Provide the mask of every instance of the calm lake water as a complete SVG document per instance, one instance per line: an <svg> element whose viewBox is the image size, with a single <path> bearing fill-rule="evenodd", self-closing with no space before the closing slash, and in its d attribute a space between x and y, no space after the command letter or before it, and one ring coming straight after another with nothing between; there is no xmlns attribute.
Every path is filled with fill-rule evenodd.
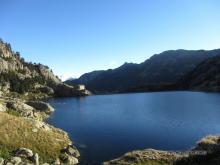
<svg viewBox="0 0 220 165"><path fill-rule="evenodd" d="M113 95L100 95L81 98L60 98L50 100L50 103L54 106L56 110L48 120L49 123L68 132L71 138L75 143L81 153L82 164L96 165L103 161L115 158L129 151L140 149L150 148L168 150L187 150L194 146L196 142L202 137L209 134L216 134L220 133L220 94L212 93L188 92L158 92L154 93L121 94Z"/></svg>

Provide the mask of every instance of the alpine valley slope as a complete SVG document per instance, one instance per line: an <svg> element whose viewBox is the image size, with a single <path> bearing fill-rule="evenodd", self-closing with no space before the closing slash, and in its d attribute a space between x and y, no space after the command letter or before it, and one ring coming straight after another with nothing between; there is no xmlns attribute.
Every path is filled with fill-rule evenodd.
<svg viewBox="0 0 220 165"><path fill-rule="evenodd" d="M67 164L71 165L78 164L78 158L80 155L78 151L74 146L67 133L44 122L44 120L55 110L49 104L40 100L51 97L64 96L86 96L91 93L85 89L81 89L77 86L70 86L63 83L61 81L47 66L40 64L36 64L25 62L18 52L14 52L9 44L0 40L0 165L38 165L46 163L59 165L63 164Z"/></svg>

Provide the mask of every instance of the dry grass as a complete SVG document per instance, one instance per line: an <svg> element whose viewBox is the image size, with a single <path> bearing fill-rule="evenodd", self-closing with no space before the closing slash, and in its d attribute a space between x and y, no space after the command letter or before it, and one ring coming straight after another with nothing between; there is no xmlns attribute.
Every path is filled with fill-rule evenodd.
<svg viewBox="0 0 220 165"><path fill-rule="evenodd" d="M106 165L172 165L172 163L165 162L161 161L150 160L146 160L146 161L136 163L134 162L127 162L125 161L113 162L109 164L103 164Z"/></svg>
<svg viewBox="0 0 220 165"><path fill-rule="evenodd" d="M154 161L146 161L146 162L135 164L133 165L171 165L171 163L164 162Z"/></svg>
<svg viewBox="0 0 220 165"><path fill-rule="evenodd" d="M218 137L220 136L214 136L211 135L207 136L201 139L198 143L199 144L217 144L220 138Z"/></svg>
<svg viewBox="0 0 220 165"><path fill-rule="evenodd" d="M104 165L169 165L173 164L174 161L181 157L182 156L177 153L167 152L163 151L159 151L151 149L147 149L149 150L135 151L133 151L128 153L117 159L105 163Z"/></svg>
<svg viewBox="0 0 220 165"><path fill-rule="evenodd" d="M14 116L6 113L0 113L0 146L6 147L7 149L12 150L21 147L29 148L40 155L41 160L48 161L55 158L59 156L60 152L60 150L67 146L70 141L69 140L68 136L62 132L56 129L52 129L52 131L41 130L41 129L36 132L33 132L33 129L36 129L32 122L31 122L27 119L26 119L19 117Z"/></svg>

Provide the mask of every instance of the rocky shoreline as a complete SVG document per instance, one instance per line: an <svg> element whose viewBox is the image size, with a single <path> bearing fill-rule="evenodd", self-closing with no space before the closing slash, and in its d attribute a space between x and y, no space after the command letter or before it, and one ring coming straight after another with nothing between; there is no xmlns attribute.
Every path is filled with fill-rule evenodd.
<svg viewBox="0 0 220 165"><path fill-rule="evenodd" d="M127 153L124 155L116 159L108 161L103 163L103 165L216 165L220 164L220 136L212 136L210 135L200 140L192 150L183 152L161 151L159 150L149 149L138 151L134 151Z"/></svg>
<svg viewBox="0 0 220 165"><path fill-rule="evenodd" d="M0 155L0 165L60 165L64 164L71 165L79 164L80 153L69 138L67 133L60 129L58 129L44 122L47 117L54 111L53 107L48 103L41 101L35 101L23 100L19 98L13 98L1 97L0 100L0 153L2 152L1 148L8 147L8 156L2 157ZM189 164L198 165L209 164L214 165L220 163L220 136L207 136L199 141L197 144L192 150L183 152L161 151L160 150L148 149L140 151L132 151L116 159L103 163L103 165L185 165ZM8 134L15 135L12 133L21 131L21 135L18 132L17 139L20 135L22 140L18 141L20 145L11 146L5 142L5 146L2 146L3 140L7 141L13 140L12 136L7 138L3 131L5 126ZM50 139L43 139L51 145L41 147L42 140L37 137L45 134ZM55 147L57 153L49 153L48 147L53 147L59 143L59 145ZM37 140L33 142L28 136L26 139L26 133ZM42 156L42 149L47 151ZM17 126L12 130L13 124ZM27 124L31 128L26 128ZM30 140L31 145L27 142ZM52 158L50 154L54 154ZM39 149L34 148L39 146ZM48 154L50 158L47 159ZM19 122L25 122L22 124ZM31 132L27 132L28 129ZM52 140L52 143L48 142Z"/></svg>
<svg viewBox="0 0 220 165"><path fill-rule="evenodd" d="M53 107L46 103L42 101L26 101L16 98L0 98L0 122L1 124L5 122L5 124L12 127L10 122L6 122L13 120L18 126L20 122L24 122L25 125L21 123L22 127L13 129L16 133L17 129L21 129L21 132L25 133L26 129L30 129L27 136L31 136L36 139L36 144L29 144L26 140L30 140L30 143L34 142L30 139L21 139L20 144L16 144L15 146L12 146L13 142L10 141L14 140L11 137L5 138L8 142L2 142L3 137L0 140L0 148L7 148L8 155L3 158L0 157L0 165L53 165L57 165L66 164L73 165L78 164L78 159L80 155L78 151L69 138L67 133L62 130L56 128L44 122L45 119L54 111ZM38 136L44 136L44 133L48 134L50 138L45 137L45 144L48 141L55 141L51 143L53 146L46 144L46 147L54 147L57 151L56 156L51 159L49 149L45 153L49 155L50 159L48 162L46 159L41 159L41 157L47 157L47 155L43 155L34 151L38 150L41 151L41 149L35 149L43 142L38 140ZM2 125L0 128L0 133L4 132ZM30 148L26 147L32 145L37 145ZM30 128L26 128L26 125L32 126ZM16 149L16 145L21 146ZM7 132L13 136L13 133ZM16 136L22 136L20 133ZM60 146L56 144L60 142ZM2 144L5 143L5 146ZM57 145L55 148L54 145ZM5 136L2 134L1 136ZM20 145L24 144L24 146ZM0 149L0 153L2 152Z"/></svg>
<svg viewBox="0 0 220 165"><path fill-rule="evenodd" d="M44 122L54 110L49 104L41 100L56 97L71 97L86 96L91 94L85 87L84 85L75 85L71 86L64 83L53 72L49 67L39 63L26 62L24 58L21 57L19 52L13 51L11 45L0 39L0 117L0 165L29 165L33 164L37 165L42 164L68 164L73 165L78 163L78 158L80 155L78 151L72 143L67 133Z"/></svg>

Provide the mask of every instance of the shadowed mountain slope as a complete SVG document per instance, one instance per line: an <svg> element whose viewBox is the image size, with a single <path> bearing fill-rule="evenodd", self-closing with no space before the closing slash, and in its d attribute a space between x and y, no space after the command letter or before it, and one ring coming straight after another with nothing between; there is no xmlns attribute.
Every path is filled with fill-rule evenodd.
<svg viewBox="0 0 220 165"><path fill-rule="evenodd" d="M188 89L204 91L214 91L219 92L220 90L220 56L216 56L208 59L199 64L195 69L181 79L179 83L184 89Z"/></svg>
<svg viewBox="0 0 220 165"><path fill-rule="evenodd" d="M220 49L207 51L205 50L171 50L163 52L159 54L154 55L143 63L137 64L130 63L126 63L118 68L114 69L110 69L105 71L94 71L83 75L78 79L72 80L68 80L65 82L72 85L75 84L85 84L89 90L95 93L112 93L142 90L160 89L161 86L165 86L176 82L183 76L194 69L195 69L198 64L207 59L216 55L220 54Z"/></svg>

